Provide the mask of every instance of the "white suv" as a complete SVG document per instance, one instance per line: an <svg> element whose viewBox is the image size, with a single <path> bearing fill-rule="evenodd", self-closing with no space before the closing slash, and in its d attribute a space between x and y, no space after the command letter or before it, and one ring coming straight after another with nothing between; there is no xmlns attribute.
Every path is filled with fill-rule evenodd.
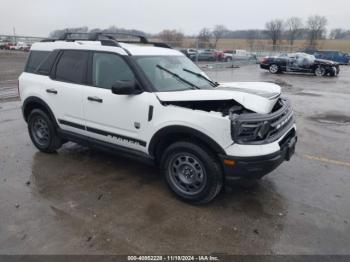
<svg viewBox="0 0 350 262"><path fill-rule="evenodd" d="M28 124L29 135L34 144L39 150L49 153L58 149L63 143L70 141L106 149L111 149L128 156L133 156L159 166L171 190L183 200L203 203L212 200L220 191L225 181L229 182L239 178L255 180L270 172L293 154L297 138L292 108L288 100L280 97L280 87L270 83L218 83L213 81L183 54L160 43L152 43L140 36L140 44L117 41L112 35L95 34L87 40L75 39L69 33L59 40L48 40L33 44L25 69L19 78L19 87L24 119Z"/></svg>

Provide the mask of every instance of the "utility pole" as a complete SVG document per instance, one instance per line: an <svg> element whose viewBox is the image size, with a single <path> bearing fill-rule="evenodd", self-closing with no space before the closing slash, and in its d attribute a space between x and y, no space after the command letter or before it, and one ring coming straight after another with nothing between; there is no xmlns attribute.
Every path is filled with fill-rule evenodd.
<svg viewBox="0 0 350 262"><path fill-rule="evenodd" d="M198 47L199 49L199 40L197 36L196 41L196 63L198 66L198 58L199 52L198 54L199 50Z"/></svg>
<svg viewBox="0 0 350 262"><path fill-rule="evenodd" d="M14 45L15 44L17 43L16 38L16 34L15 27L13 27L13 33L14 39L13 37L14 41Z"/></svg>

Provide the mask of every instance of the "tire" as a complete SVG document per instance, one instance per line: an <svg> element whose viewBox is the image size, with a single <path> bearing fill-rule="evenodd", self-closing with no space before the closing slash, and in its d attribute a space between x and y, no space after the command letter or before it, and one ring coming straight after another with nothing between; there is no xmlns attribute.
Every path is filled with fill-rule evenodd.
<svg viewBox="0 0 350 262"><path fill-rule="evenodd" d="M207 203L214 199L221 190L223 185L223 173L220 165L214 156L207 150L193 143L184 141L182 142L177 142L171 145L163 152L160 164L161 170L168 186L173 193L182 200L192 203Z"/></svg>
<svg viewBox="0 0 350 262"><path fill-rule="evenodd" d="M315 70L314 72L315 76L325 76L326 74L326 69L324 67L320 66L318 66Z"/></svg>
<svg viewBox="0 0 350 262"><path fill-rule="evenodd" d="M269 67L269 72L273 74L275 74L279 73L280 69L278 65L276 64L271 64Z"/></svg>
<svg viewBox="0 0 350 262"><path fill-rule="evenodd" d="M339 72L336 71L338 70L334 67L333 67L330 73L330 76L333 77L337 76Z"/></svg>
<svg viewBox="0 0 350 262"><path fill-rule="evenodd" d="M61 147L62 143L61 139L58 136L53 122L49 116L43 111L39 109L33 109L29 115L28 120L28 131L31 139L34 145L41 151L47 153L54 153L57 149Z"/></svg>
<svg viewBox="0 0 350 262"><path fill-rule="evenodd" d="M224 60L227 62L231 62L232 60L232 58L230 57L228 57Z"/></svg>

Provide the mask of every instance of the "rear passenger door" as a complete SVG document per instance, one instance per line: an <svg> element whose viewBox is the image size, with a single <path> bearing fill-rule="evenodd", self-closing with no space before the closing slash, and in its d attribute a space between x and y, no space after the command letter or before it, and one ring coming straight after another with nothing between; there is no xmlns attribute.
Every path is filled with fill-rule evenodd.
<svg viewBox="0 0 350 262"><path fill-rule="evenodd" d="M46 90L47 95L50 99L50 103L54 108L54 113L61 128L65 130L77 133L85 133L85 124L83 118L82 91L83 87L86 83L87 79L87 68L89 53L88 51L74 50L62 50L50 74L51 81Z"/></svg>

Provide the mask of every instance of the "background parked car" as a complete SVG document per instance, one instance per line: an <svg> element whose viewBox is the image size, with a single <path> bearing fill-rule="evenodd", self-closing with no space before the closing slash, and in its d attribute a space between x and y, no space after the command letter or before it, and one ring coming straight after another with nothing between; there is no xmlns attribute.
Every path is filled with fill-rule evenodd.
<svg viewBox="0 0 350 262"><path fill-rule="evenodd" d="M245 50L224 50L224 55L223 60L227 62L234 60L245 60L243 61L252 60L257 60L257 59L256 55L249 52Z"/></svg>
<svg viewBox="0 0 350 262"><path fill-rule="evenodd" d="M224 55L223 51L215 50L213 50L215 55L216 60L219 61L223 61L224 59Z"/></svg>
<svg viewBox="0 0 350 262"><path fill-rule="evenodd" d="M202 49L204 50L199 50L197 54L190 58L194 61L197 59L199 60L197 61L221 61L223 60L224 54L222 51L211 49Z"/></svg>
<svg viewBox="0 0 350 262"><path fill-rule="evenodd" d="M28 52L30 51L31 45L29 45L25 47L24 46L23 51Z"/></svg>
<svg viewBox="0 0 350 262"><path fill-rule="evenodd" d="M192 59L193 57L197 55L198 51L195 49L181 49L180 51L187 56L187 57Z"/></svg>
<svg viewBox="0 0 350 262"><path fill-rule="evenodd" d="M8 43L6 47L6 49L11 50L16 50L16 45L12 43Z"/></svg>
<svg viewBox="0 0 350 262"><path fill-rule="evenodd" d="M198 54L192 58L192 60L196 60L197 59L199 61L216 61L216 55L214 51L215 50L211 50L207 49L205 50L199 50Z"/></svg>
<svg viewBox="0 0 350 262"><path fill-rule="evenodd" d="M348 65L350 62L350 58L349 54L337 51L325 50L327 51L318 51L314 53L314 56L318 59L324 59L329 60L343 64Z"/></svg>
<svg viewBox="0 0 350 262"><path fill-rule="evenodd" d="M261 69L267 69L273 74L284 72L289 72L312 73L318 76L324 76L328 74L331 76L335 76L339 74L339 63L334 62L329 60L317 59L312 55L304 53L293 53L289 54L283 54L279 56L273 57L267 57L261 60L260 65Z"/></svg>

